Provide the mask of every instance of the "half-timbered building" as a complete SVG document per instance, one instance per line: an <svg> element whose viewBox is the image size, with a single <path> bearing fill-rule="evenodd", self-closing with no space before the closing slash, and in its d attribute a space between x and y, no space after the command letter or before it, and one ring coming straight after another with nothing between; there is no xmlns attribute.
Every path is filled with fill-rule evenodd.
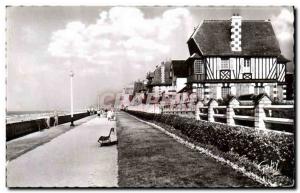
<svg viewBox="0 0 300 193"><path fill-rule="evenodd" d="M197 93L199 98L204 100L212 98L222 98L230 94L238 96L245 94L255 94L266 93L272 98L278 98L278 88L284 93L285 87L286 64L289 62L282 54L270 20L242 20L241 16L235 15L229 20L204 20L195 30L187 42L190 56L186 61L188 68L188 77L187 82L188 88Z"/></svg>

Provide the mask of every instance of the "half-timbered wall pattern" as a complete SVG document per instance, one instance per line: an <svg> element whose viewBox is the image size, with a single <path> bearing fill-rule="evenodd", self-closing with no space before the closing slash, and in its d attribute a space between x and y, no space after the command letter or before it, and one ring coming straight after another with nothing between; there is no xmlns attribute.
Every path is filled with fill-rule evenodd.
<svg viewBox="0 0 300 193"><path fill-rule="evenodd" d="M206 69L206 74L207 80L215 80L213 79L219 80L224 78L228 79L227 78L230 73L230 78L231 79L270 79L276 79L281 82L285 81L284 80L285 72L285 64L278 64L275 57L256 58L246 59L240 57L234 58L229 58L229 72L224 72L224 69L221 68L221 57L209 57L205 59Z"/></svg>
<svg viewBox="0 0 300 193"><path fill-rule="evenodd" d="M286 68L285 64L277 64L277 78L279 82L285 82Z"/></svg>

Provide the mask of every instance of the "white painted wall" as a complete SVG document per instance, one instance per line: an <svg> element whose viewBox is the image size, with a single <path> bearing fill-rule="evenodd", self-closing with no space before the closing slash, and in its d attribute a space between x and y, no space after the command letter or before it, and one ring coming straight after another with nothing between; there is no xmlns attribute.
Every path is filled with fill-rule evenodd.
<svg viewBox="0 0 300 193"><path fill-rule="evenodd" d="M180 91L182 89L186 86L187 78L177 78L176 81L176 92Z"/></svg>

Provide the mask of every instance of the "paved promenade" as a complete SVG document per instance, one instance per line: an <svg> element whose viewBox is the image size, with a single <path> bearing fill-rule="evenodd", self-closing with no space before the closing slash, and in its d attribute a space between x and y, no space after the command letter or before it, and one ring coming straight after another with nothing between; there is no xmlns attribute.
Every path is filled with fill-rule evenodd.
<svg viewBox="0 0 300 193"><path fill-rule="evenodd" d="M118 171L117 160L118 155L116 145L103 147L100 148L97 140L99 136L108 134L111 127L115 127L115 122L110 122L103 118L94 117L94 118L62 134L48 142L33 149L8 162L7 165L7 186L10 187L114 187L118 185L117 177Z"/></svg>
<svg viewBox="0 0 300 193"><path fill-rule="evenodd" d="M159 130L138 120L124 112L118 113L118 145L99 147L97 140L99 136L108 134L111 127L116 127L116 122L111 122L104 118L93 117L70 130L34 148L20 154L14 159L7 162L7 187L118 187L216 187L259 187L261 185L237 172L230 167L222 164L207 156L185 146L179 143ZM33 136L26 136L17 144L25 144L24 140L33 138ZM46 134L36 133L35 135L47 136Z"/></svg>
<svg viewBox="0 0 300 193"><path fill-rule="evenodd" d="M32 133L16 139L6 142L6 157L8 161L10 161L31 150L43 144L47 143L53 139L66 132L72 129L77 128L75 127L70 127L70 123L66 123L64 124L59 124L61 125L51 127L48 129L40 130L42 131ZM75 121L75 125L78 126L83 124L90 120L95 118L97 116L95 115L93 116L89 116Z"/></svg>

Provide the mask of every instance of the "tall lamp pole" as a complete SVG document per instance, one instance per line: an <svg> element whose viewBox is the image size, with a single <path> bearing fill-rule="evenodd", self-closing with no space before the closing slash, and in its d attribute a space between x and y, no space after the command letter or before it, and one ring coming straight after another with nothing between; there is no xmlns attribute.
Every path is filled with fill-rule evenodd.
<svg viewBox="0 0 300 193"><path fill-rule="evenodd" d="M71 125L69 126L74 126L73 110L73 80L74 74L72 70L70 72L70 95L71 109Z"/></svg>

